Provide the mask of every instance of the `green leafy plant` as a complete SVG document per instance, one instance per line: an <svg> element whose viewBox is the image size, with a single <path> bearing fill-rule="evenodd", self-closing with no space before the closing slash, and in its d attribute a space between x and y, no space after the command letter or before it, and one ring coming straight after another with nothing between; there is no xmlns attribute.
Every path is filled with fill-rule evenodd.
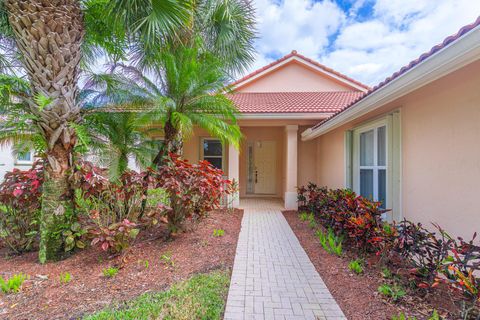
<svg viewBox="0 0 480 320"><path fill-rule="evenodd" d="M109 267L102 270L103 274L106 278L112 278L116 276L118 274L119 270L118 268L114 267Z"/></svg>
<svg viewBox="0 0 480 320"><path fill-rule="evenodd" d="M364 270L363 267L363 262L361 259L358 259L351 261L348 266L351 271L357 274L362 274Z"/></svg>
<svg viewBox="0 0 480 320"><path fill-rule="evenodd" d="M62 234L64 238L64 250L66 251L70 251L76 248L80 249L84 249L86 245L85 244L83 240L82 242L82 236L87 232L86 230L82 228L81 224L78 222L74 222L69 226L68 230L64 231Z"/></svg>
<svg viewBox="0 0 480 320"><path fill-rule="evenodd" d="M299 213L299 217L301 221L307 221L307 220L309 216L307 212L303 211Z"/></svg>
<svg viewBox="0 0 480 320"><path fill-rule="evenodd" d="M160 259L162 263L167 267L164 268L174 267L175 263L174 262L173 257L171 252L167 252L161 256Z"/></svg>
<svg viewBox="0 0 480 320"><path fill-rule="evenodd" d="M144 262L145 269L148 269L149 267L149 262L150 261L146 260Z"/></svg>
<svg viewBox="0 0 480 320"><path fill-rule="evenodd" d="M65 284L70 282L72 277L71 278L71 274L68 272L64 272L62 273L61 273L59 277L60 281L60 282Z"/></svg>
<svg viewBox="0 0 480 320"><path fill-rule="evenodd" d="M0 289L6 294L19 292L23 283L28 277L27 275L20 273L19 274L15 274L11 277L7 279L4 279L4 278L0 276Z"/></svg>
<svg viewBox="0 0 480 320"><path fill-rule="evenodd" d="M323 248L329 253L334 254L338 256L342 256L342 251L343 253L342 246L343 238L339 236L336 236L330 228L327 233L326 233L319 229L319 230L316 231L316 235L320 242Z"/></svg>
<svg viewBox="0 0 480 320"><path fill-rule="evenodd" d="M389 298L394 302L396 302L406 295L406 291L400 286L397 284L389 285L391 284L383 284L378 287L378 292L384 296Z"/></svg>
<svg viewBox="0 0 480 320"><path fill-rule="evenodd" d="M393 274L391 270L387 267L383 267L381 271L381 276L386 279L392 279L394 275Z"/></svg>
<svg viewBox="0 0 480 320"><path fill-rule="evenodd" d="M220 237L224 236L225 231L222 229L214 229L213 233L213 237Z"/></svg>
<svg viewBox="0 0 480 320"><path fill-rule="evenodd" d="M308 224L308 226L312 229L316 229L318 226L317 222L313 219L314 220L310 220Z"/></svg>

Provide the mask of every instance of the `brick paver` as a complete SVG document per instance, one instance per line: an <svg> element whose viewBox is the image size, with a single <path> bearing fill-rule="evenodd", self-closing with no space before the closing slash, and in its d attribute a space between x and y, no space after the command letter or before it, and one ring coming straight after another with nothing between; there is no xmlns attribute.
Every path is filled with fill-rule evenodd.
<svg viewBox="0 0 480 320"><path fill-rule="evenodd" d="M238 242L224 319L228 320L265 319L346 319L341 310L312 264L281 212L281 207L278 203L263 200L249 200L241 204L245 210Z"/></svg>

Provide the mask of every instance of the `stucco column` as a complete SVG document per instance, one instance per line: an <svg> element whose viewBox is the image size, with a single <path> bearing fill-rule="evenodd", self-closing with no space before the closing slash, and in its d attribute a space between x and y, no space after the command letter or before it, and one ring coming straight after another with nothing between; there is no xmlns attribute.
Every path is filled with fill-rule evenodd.
<svg viewBox="0 0 480 320"><path fill-rule="evenodd" d="M239 156L239 152L233 145L229 144L228 151L228 176L230 180L235 180L237 184L238 187L239 185L239 162L240 164ZM238 208L240 203L239 198L239 192L236 192L238 193L229 196L229 205L234 208Z"/></svg>
<svg viewBox="0 0 480 320"><path fill-rule="evenodd" d="M297 148L298 140L297 134L298 130L298 125L286 125L285 128L285 171L285 191L284 198L285 204L285 209L290 210L298 210L297 197L297 162L298 152Z"/></svg>

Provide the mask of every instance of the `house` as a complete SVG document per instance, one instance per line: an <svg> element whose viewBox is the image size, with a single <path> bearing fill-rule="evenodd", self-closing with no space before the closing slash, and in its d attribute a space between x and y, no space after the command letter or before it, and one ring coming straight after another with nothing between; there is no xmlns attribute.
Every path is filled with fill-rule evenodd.
<svg viewBox="0 0 480 320"><path fill-rule="evenodd" d="M7 144L0 147L0 183L2 182L5 174L6 173L13 170L15 168L22 170L29 169L32 165L34 161L34 156L33 152L27 152L20 154L14 155L13 149L11 144ZM4 117L0 116L0 122L6 120Z"/></svg>
<svg viewBox="0 0 480 320"><path fill-rule="evenodd" d="M437 223L453 234L470 238L480 225L480 210L477 200L480 187L480 16L475 23L464 27L455 35L451 36L376 86L361 98L314 126L302 132L302 143L316 143L316 183L334 188L348 187L359 193L385 202L387 208L392 208L389 218L398 221L404 218L429 226L431 222Z"/></svg>
<svg viewBox="0 0 480 320"><path fill-rule="evenodd" d="M194 136L184 143L184 157L192 161L207 160L220 168L239 183L239 197L275 197L283 199L285 208L290 209L297 209L297 186L316 179L317 157L317 141L302 141L301 133L319 122L328 118L368 92L369 87L303 56L294 51L284 57L246 76L232 84L232 93L228 96L236 105L240 112L239 125L244 136L240 149L236 150L233 146L223 146L218 139L211 138L203 130L195 130ZM237 196L234 205L238 207L239 201Z"/></svg>

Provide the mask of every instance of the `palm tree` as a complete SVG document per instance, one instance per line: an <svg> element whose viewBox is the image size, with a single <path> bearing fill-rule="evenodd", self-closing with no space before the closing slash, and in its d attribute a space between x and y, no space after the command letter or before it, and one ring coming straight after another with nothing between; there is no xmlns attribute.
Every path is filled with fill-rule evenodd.
<svg viewBox="0 0 480 320"><path fill-rule="evenodd" d="M154 133L146 129L146 123L145 118L138 117L137 113L129 112L117 112L113 113L103 112L92 112L85 116L86 128L88 128L89 144L93 154L101 165L108 168L110 179L115 180L128 169L129 158L133 159L138 168L144 169L152 165L154 157L161 142L150 139L148 134Z"/></svg>
<svg viewBox="0 0 480 320"><path fill-rule="evenodd" d="M94 59L100 45L117 58L123 54L127 35L129 41L150 41L154 43L178 27L188 16L190 4L186 1L115 0L108 1L90 0L1 0L0 4L0 27L1 39L9 39L16 46L11 51L20 53L23 70L29 81L28 95L21 95L25 114L31 116L31 123L46 143L45 158L45 181L43 187L41 222L40 262L58 259L62 248L62 239L58 236L68 217L73 215L73 193L68 181L68 177L72 167L73 153L77 140L75 126L80 120L80 107L77 101L79 91L77 86L82 58ZM43 101L45 105L38 105L39 100Z"/></svg>
<svg viewBox="0 0 480 320"><path fill-rule="evenodd" d="M149 72L148 76L135 67L121 64L114 65L110 74L97 75L89 81L90 88L102 88L102 90L93 90L97 93L92 100L100 106L109 106L111 111L141 111L146 112L142 117L150 122L149 127L162 126L164 133L164 142L155 159L157 165L161 164L164 157L170 153L183 154L183 142L193 131L194 125L203 128L213 136L238 147L242 136L236 121L237 110L233 103L225 96L225 84L229 79L227 75L225 65L211 53L206 52L200 53L201 45L190 47L177 45L171 46L159 53L157 63L157 67Z"/></svg>

